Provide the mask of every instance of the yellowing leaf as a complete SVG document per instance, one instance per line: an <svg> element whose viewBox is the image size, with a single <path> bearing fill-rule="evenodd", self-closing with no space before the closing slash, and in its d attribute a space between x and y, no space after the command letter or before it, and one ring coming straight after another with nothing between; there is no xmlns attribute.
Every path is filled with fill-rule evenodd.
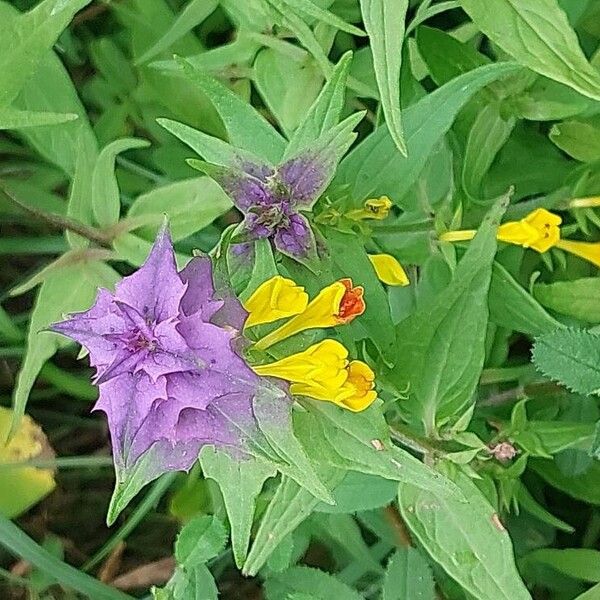
<svg viewBox="0 0 600 600"><path fill-rule="evenodd" d="M45 455L54 455L42 430L29 416L24 416L9 444L1 443L0 448L0 513L10 518L15 517L24 512L39 501L54 489L55 485L53 470L26 466L16 467L9 467L9 463L19 463ZM12 410L0 407L0 440L5 440L11 427L12 417Z"/></svg>

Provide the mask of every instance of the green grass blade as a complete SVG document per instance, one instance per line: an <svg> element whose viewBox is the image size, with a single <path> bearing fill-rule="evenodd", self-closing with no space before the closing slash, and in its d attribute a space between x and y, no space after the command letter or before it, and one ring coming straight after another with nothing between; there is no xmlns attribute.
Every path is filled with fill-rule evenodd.
<svg viewBox="0 0 600 600"><path fill-rule="evenodd" d="M0 515L0 545L12 554L21 558L31 563L41 571L54 578L63 585L73 589L95 600L132 600L132 597L116 589L110 587L54 557L23 532L20 528L4 516Z"/></svg>

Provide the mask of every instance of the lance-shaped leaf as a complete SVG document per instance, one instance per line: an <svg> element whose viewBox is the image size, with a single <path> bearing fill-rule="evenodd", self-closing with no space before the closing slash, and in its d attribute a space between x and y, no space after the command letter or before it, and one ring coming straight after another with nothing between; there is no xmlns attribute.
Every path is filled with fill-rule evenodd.
<svg viewBox="0 0 600 600"><path fill-rule="evenodd" d="M398 353L402 358L388 375L398 391L409 389L409 398L401 404L415 424L420 423L427 432L433 433L441 425L464 414L473 403L473 396L483 367L488 317L488 295L493 261L496 250L496 231L501 217L508 203L508 198L503 198L491 209L454 273L450 284L438 294L430 298L415 312L397 326Z"/></svg>
<svg viewBox="0 0 600 600"><path fill-rule="evenodd" d="M0 106L6 106L16 97L24 84L35 72L39 64L54 44L62 32L70 22L76 12L88 4L91 0L46 0L41 2L30 11L13 20L2 20L0 27Z"/></svg>

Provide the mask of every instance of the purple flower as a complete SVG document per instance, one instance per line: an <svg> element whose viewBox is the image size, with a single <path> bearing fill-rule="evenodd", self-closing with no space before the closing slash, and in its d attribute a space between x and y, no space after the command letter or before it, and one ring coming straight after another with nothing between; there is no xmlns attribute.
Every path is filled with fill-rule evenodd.
<svg viewBox="0 0 600 600"><path fill-rule="evenodd" d="M306 151L276 167L248 157L241 158L236 166L221 166L194 161L193 165L207 173L218 182L244 216L244 220L236 232L235 239L242 243L261 238L270 238L277 250L301 262L309 261L317 256L317 248L314 234L308 220L300 211L310 211L333 177L337 161L337 155L320 152L311 153Z"/></svg>
<svg viewBox="0 0 600 600"><path fill-rule="evenodd" d="M105 412L108 419L117 477L116 499L113 514L118 512L142 486L167 471L188 470L196 460L203 445L210 444L241 455L262 438L254 417L252 401L261 385L261 381L235 350L241 340L239 333L247 315L233 295L215 290L211 260L204 257L196 257L178 274L169 234L163 230L159 235L145 264L136 272L119 283L114 294L104 289L100 290L95 304L88 311L75 314L51 329L72 338L89 350L90 362L96 369L96 380L101 394L95 408Z"/></svg>

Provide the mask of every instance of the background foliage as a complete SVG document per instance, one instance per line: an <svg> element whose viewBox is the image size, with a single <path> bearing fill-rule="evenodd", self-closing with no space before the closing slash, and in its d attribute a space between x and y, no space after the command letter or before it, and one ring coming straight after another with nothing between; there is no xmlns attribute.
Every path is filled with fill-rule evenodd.
<svg viewBox="0 0 600 600"><path fill-rule="evenodd" d="M565 237L600 241L598 212L571 201L600 195L600 2L596 0L187 0L45 0L0 2L0 436L13 439L0 453L0 595L4 597L120 599L153 595L158 599L221 598L434 600L600 598L600 471L597 429L600 382L600 281L596 266L556 249L543 254L495 241L498 222L519 219L538 206L560 213ZM96 396L86 364L66 339L42 331L66 313L88 308L99 286L109 288L142 263L166 212L182 263L195 250L227 249L228 227L240 218L220 186L185 161L215 151L201 131L274 162L308 145L342 119L363 110L357 140L340 163L335 178L311 215L331 254L312 271L257 245L253 269L228 273L242 296L277 271L292 276L312 293L344 274L366 288L367 312L338 334L346 346L376 367L381 403L358 415L307 400L293 418L302 459L282 476L258 461L239 470L222 452L205 452L190 474L166 475L144 490L109 530L104 523L113 482L104 418L88 412ZM390 252L408 268L410 287L383 287L370 265L366 253ZM367 199L387 194L395 205L387 220L356 223L345 216ZM472 243L452 245L437 239L446 230L479 229Z"/></svg>

